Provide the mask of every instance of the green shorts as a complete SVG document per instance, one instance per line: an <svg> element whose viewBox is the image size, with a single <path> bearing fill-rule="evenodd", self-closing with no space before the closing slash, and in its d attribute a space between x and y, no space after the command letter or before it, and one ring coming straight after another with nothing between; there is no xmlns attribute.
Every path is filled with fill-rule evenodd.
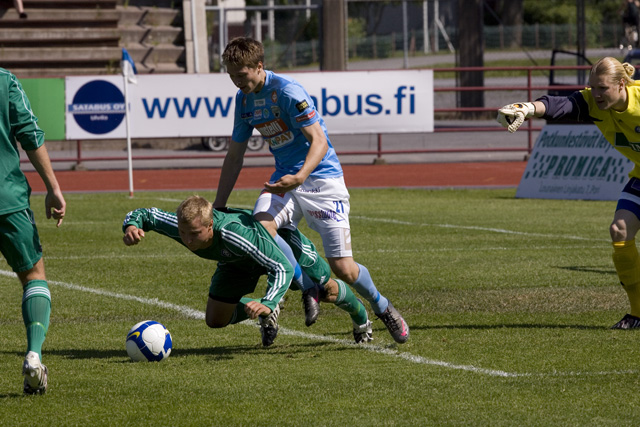
<svg viewBox="0 0 640 427"><path fill-rule="evenodd" d="M0 215L0 251L3 255L12 269L16 273L30 270L42 257L42 249L37 229L35 223L33 212L28 208L21 211L4 215Z"/></svg>
<svg viewBox="0 0 640 427"><path fill-rule="evenodd" d="M249 265L245 263L219 263L217 268L211 280L209 295L212 299L227 303L238 303L243 296L253 293L261 276L267 274L267 269L254 265Z"/></svg>

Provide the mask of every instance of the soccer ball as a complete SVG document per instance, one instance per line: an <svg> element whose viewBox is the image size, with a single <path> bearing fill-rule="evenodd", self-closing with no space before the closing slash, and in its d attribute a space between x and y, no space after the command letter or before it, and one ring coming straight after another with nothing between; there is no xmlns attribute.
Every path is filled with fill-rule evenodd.
<svg viewBox="0 0 640 427"><path fill-rule="evenodd" d="M126 342L126 349L128 354L133 361L161 361L169 357L172 349L172 341L170 333L163 325L155 321L148 320L138 323L131 328L127 335Z"/></svg>

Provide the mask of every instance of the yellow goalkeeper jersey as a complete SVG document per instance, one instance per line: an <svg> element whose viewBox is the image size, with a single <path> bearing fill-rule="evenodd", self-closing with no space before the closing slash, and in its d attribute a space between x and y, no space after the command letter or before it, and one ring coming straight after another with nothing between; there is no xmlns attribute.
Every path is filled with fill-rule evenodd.
<svg viewBox="0 0 640 427"><path fill-rule="evenodd" d="M634 163L634 167L628 176L633 177L640 178L640 83L627 86L628 102L628 107L625 111L619 112L612 109L604 110L600 110L597 106L592 94L590 88L585 89L580 91L589 108L589 114L593 119L594 123L599 129L607 141L618 151Z"/></svg>

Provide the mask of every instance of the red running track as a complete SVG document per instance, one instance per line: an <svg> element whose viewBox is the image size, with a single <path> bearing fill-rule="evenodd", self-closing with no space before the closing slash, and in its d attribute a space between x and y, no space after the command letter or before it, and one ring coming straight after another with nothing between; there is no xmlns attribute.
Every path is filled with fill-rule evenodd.
<svg viewBox="0 0 640 427"><path fill-rule="evenodd" d="M343 165L346 185L350 188L380 188L391 187L400 188L423 187L516 187L519 183L526 166L526 162L517 162L441 163L370 165ZM153 169L133 170L133 183L134 191L158 190L216 190L220 174L220 168L208 169ZM63 192L70 192L129 191L129 181L127 169L100 171L57 171L56 175ZM263 183L267 181L273 171L273 167L247 167L242 170L235 188L252 189L262 188ZM45 187L36 172L25 172L34 192L45 192Z"/></svg>

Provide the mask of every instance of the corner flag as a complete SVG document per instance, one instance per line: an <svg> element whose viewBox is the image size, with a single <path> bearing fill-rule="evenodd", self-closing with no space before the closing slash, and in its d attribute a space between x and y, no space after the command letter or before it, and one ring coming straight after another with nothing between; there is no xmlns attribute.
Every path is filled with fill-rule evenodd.
<svg viewBox="0 0 640 427"><path fill-rule="evenodd" d="M122 54L121 65L123 76L127 79L129 83L136 84L137 80L134 74L137 74L137 70L135 64L127 50L123 47Z"/></svg>
<svg viewBox="0 0 640 427"><path fill-rule="evenodd" d="M121 65L124 84L125 112L125 120L127 141L127 145L129 180L129 189L130 197L133 197L133 170L132 161L131 138L130 124L128 84L137 84L137 80L136 76L137 72L135 65L127 50L123 47L122 52L122 56Z"/></svg>

